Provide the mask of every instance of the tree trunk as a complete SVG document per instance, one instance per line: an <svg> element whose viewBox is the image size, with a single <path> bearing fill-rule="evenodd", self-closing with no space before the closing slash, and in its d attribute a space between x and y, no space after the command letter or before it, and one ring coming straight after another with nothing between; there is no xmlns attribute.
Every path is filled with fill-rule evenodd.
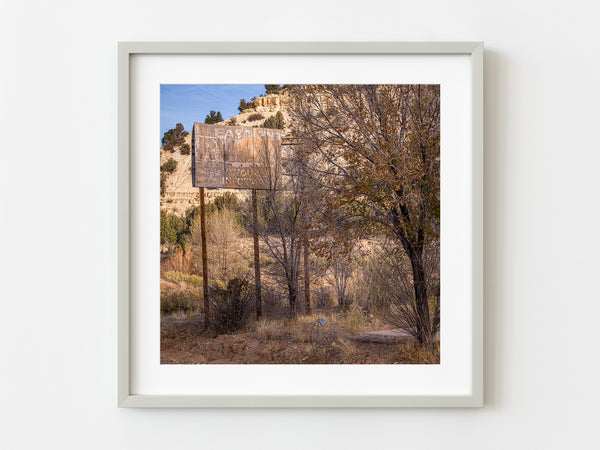
<svg viewBox="0 0 600 450"><path fill-rule="evenodd" d="M207 258L206 228L205 215L205 206L204 189L202 186L200 190L201 224L201 235L202 257L203 285L204 311L204 321L205 327L208 331L210 324L209 298L208 289L208 281Z"/></svg>
<svg viewBox="0 0 600 450"><path fill-rule="evenodd" d="M304 268L305 295L305 306L307 314L311 313L310 289L310 279L308 251L308 246L305 242L304 246L304 260L303 264Z"/></svg>
<svg viewBox="0 0 600 450"><path fill-rule="evenodd" d="M432 341L431 323L430 319L426 285L425 278L425 272L422 260L422 256L423 250L411 247L409 254L413 275L413 279L415 298L415 308L417 317L416 330L416 337L419 343L429 346Z"/></svg>
<svg viewBox="0 0 600 450"><path fill-rule="evenodd" d="M288 288L289 304L292 315L296 316L297 312L297 290L296 285L295 287L293 283L288 283Z"/></svg>
<svg viewBox="0 0 600 450"><path fill-rule="evenodd" d="M342 291L338 290L338 305L339 309L344 310L345 308L344 299L344 295L340 292Z"/></svg>

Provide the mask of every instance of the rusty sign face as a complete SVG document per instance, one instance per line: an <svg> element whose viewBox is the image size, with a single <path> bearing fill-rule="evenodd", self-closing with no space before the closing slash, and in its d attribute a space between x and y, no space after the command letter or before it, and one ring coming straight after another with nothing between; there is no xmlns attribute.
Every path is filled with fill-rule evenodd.
<svg viewBox="0 0 600 450"><path fill-rule="evenodd" d="M192 134L192 181L194 187L253 189L266 189L273 188L278 179L280 172L281 150L281 130L261 128L194 123Z"/></svg>

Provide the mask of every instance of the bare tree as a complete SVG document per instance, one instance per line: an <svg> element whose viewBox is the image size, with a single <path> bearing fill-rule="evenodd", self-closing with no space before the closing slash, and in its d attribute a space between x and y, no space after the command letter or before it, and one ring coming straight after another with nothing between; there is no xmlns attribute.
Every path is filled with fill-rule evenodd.
<svg viewBox="0 0 600 450"><path fill-rule="evenodd" d="M279 160L273 146L268 142L269 136L265 134L263 150L259 155L259 168L262 180L261 185L264 188L257 192L257 198L259 215L258 220L258 232L270 255L278 264L280 272L286 286L289 306L292 314L297 314L298 308L300 267L303 253L303 223L306 205L301 196L301 185L302 179L299 166L293 158L288 158L284 161Z"/></svg>
<svg viewBox="0 0 600 450"><path fill-rule="evenodd" d="M355 226L375 227L391 236L409 259L415 312L418 316L416 336L421 343L429 344L432 339L432 321L429 313L428 296L423 257L423 252L428 242L436 242L439 235L440 94L438 85L306 85L294 87L294 109L291 114L298 124L297 135L302 142L306 153L302 159L313 180L320 186L332 209L345 212L338 218L340 223L351 223Z"/></svg>
<svg viewBox="0 0 600 450"><path fill-rule="evenodd" d="M237 220L236 213L224 207L222 210L218 210L209 216L207 222L207 254L210 271L212 273L211 278L218 279L226 282L238 274L243 262L243 256L240 251L240 244L243 231ZM192 234L194 241L199 241L200 237L200 225L198 220L192 226Z"/></svg>
<svg viewBox="0 0 600 450"><path fill-rule="evenodd" d="M348 284L353 272L353 268L351 262L343 258L337 257L332 261L331 266L330 273L327 278L328 283L336 290L338 305L342 310L347 306L346 301L346 292Z"/></svg>
<svg viewBox="0 0 600 450"><path fill-rule="evenodd" d="M349 246L339 245L340 241L329 241L329 253L328 258L329 264L328 273L325 278L329 285L333 287L337 296L338 306L342 309L347 308L347 291L355 270L354 258L356 257L356 247L358 243L358 239L356 238L351 240Z"/></svg>

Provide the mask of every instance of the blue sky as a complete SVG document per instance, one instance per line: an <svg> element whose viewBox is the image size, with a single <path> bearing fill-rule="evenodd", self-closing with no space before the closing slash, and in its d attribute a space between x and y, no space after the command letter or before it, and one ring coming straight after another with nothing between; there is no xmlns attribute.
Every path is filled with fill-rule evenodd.
<svg viewBox="0 0 600 450"><path fill-rule="evenodd" d="M194 122L204 122L206 116L211 110L220 111L224 119L239 114L238 107L240 99L245 98L246 100L263 95L265 91L264 85L184 85L162 84L160 94L160 121L161 139L165 131L175 127L176 123L182 123L187 131L191 131Z"/></svg>

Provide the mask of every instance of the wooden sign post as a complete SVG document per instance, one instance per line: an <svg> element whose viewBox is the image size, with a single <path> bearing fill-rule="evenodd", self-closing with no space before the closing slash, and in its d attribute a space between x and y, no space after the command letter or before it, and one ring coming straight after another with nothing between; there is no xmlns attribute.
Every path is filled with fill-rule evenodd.
<svg viewBox="0 0 600 450"><path fill-rule="evenodd" d="M258 233L258 213L256 189L252 189L252 204L253 226L254 255L255 281L256 309L256 316L257 320L261 318L262 314L261 286L260 265L260 255Z"/></svg>
<svg viewBox="0 0 600 450"><path fill-rule="evenodd" d="M261 283L260 270L260 255L258 235L257 202L256 189L274 189L281 174L281 131L276 129L215 125L194 123L192 134L192 185L200 188L203 280L203 285L205 316L205 325L207 329L210 323L209 309L204 196L204 188L252 189L252 203L256 304L256 316L258 320L262 315Z"/></svg>
<svg viewBox="0 0 600 450"><path fill-rule="evenodd" d="M200 195L200 203L201 225L201 236L202 258L203 286L204 317L205 328L208 330L210 323L210 311L208 289L207 257L206 233L205 214L205 204L204 187L199 187Z"/></svg>

